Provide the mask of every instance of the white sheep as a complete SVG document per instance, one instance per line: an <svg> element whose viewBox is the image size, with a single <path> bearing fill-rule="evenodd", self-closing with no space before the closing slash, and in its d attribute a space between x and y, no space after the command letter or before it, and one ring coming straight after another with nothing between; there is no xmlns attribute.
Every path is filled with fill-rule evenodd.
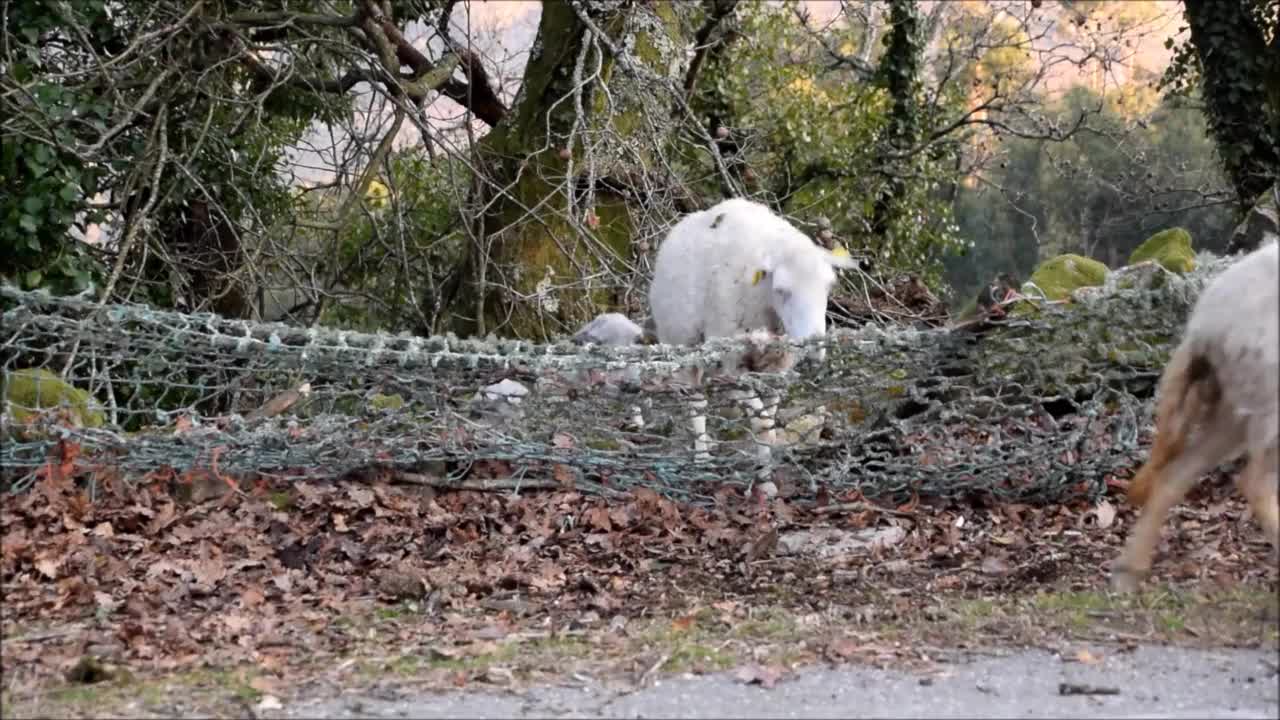
<svg viewBox="0 0 1280 720"><path fill-rule="evenodd" d="M765 333L783 333L797 341L825 335L827 298L836 280L835 268L854 267L854 260L816 245L806 235L762 204L739 198L726 200L706 210L689 214L673 226L657 253L649 296L655 339L664 344L695 345L716 337L740 337L750 345L742 360L730 361L741 370L776 371L790 369L791 359L754 369L752 355L763 352ZM773 417L779 401L775 394L762 400L754 391L740 391L736 398L752 411L752 432L764 442L757 447L760 461L767 462L773 437ZM705 431L705 397L699 394L692 399L689 423L695 438L695 458L706 458L709 443ZM826 356L820 348L814 355L820 360Z"/></svg>
<svg viewBox="0 0 1280 720"><path fill-rule="evenodd" d="M695 345L714 337L728 337L755 330L769 330L799 340L825 335L827 298L836 278L834 268L853 268L855 261L847 255L835 254L813 243L806 235L762 204L736 197L682 218L670 231L657 252L649 298L657 339L664 344Z"/></svg>
<svg viewBox="0 0 1280 720"><path fill-rule="evenodd" d="M603 345L630 345L639 343L644 335L644 330L634 322L622 314L614 312L601 314L585 325L572 337L572 341L577 344L593 343Z"/></svg>
<svg viewBox="0 0 1280 720"><path fill-rule="evenodd" d="M1280 476L1280 245L1273 241L1236 261L1207 285L1195 304L1181 340L1160 380L1156 413L1157 434L1149 458L1132 480L1128 493L1131 502L1143 508L1124 549L1112 565L1112 587L1120 592L1133 591L1150 569L1152 553L1167 513L1207 471L1246 452L1249 462L1235 481L1271 542L1275 556L1280 556L1280 506L1276 499Z"/></svg>

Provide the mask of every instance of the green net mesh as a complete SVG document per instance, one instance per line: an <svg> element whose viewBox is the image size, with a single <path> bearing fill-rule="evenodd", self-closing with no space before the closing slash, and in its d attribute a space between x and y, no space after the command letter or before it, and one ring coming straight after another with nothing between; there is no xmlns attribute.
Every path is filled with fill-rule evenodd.
<svg viewBox="0 0 1280 720"><path fill-rule="evenodd" d="M786 372L712 372L740 352L742 343L723 339L693 349L656 345L619 348L360 333L233 320L2 288L6 407L0 461L8 486L21 489L62 439L76 443L81 465L116 468L132 479L160 469L210 468L234 477L336 478L377 470L460 482L480 472L506 477L510 486L552 481L599 493L644 486L673 498L707 501L723 485L749 485L766 478L800 495L855 490L873 498L962 497L975 493L1028 502L1053 502L1100 493L1110 472L1130 470L1145 454L1155 385L1200 289L1229 260L1203 257L1190 275L1114 273L1107 287L1089 290L1071 304L1042 304L980 332L871 326L838 330L795 351L825 347L825 360L804 359Z"/></svg>

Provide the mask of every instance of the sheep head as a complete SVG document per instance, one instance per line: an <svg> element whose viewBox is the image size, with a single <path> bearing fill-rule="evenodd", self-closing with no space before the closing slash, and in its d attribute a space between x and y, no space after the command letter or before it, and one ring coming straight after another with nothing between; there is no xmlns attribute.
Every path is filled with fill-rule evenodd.
<svg viewBox="0 0 1280 720"><path fill-rule="evenodd" d="M836 280L835 268L853 268L857 262L842 248L833 252L812 244L804 252L777 253L765 257L761 268L756 271L752 280L753 285L765 284L769 295L769 304L787 335L793 339L798 340L824 336L826 331L826 312L828 295Z"/></svg>

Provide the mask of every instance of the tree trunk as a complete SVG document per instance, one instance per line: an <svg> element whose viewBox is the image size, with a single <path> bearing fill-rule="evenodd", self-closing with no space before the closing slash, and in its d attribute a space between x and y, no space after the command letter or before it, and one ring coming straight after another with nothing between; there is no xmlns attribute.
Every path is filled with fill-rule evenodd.
<svg viewBox="0 0 1280 720"><path fill-rule="evenodd" d="M632 242L645 222L670 222L649 206L643 219L636 211L645 194L636 185L644 184L642 168L660 166L660 148L671 140L677 118L672 118L670 94L667 87L628 72L593 35L592 24L615 46L627 50L631 62L679 87L686 63L684 38L692 34L689 6L673 3L594 0L583 3L586 21L564 0L544 2L539 28L518 97L511 112L478 144L480 169L473 195L472 245L467 258L453 278L448 303L451 330L460 335L482 334L545 340L572 328L603 308L614 308L633 316L645 310L642 296L620 292L618 275L643 254L645 245Z"/></svg>
<svg viewBox="0 0 1280 720"><path fill-rule="evenodd" d="M1184 6L1193 44L1202 68L1202 88L1207 105L1209 126L1242 210L1247 210L1258 196L1275 183L1280 172L1280 46L1274 38L1269 48L1261 27L1250 16L1248 2L1207 2L1203 0L1185 0Z"/></svg>
<svg viewBox="0 0 1280 720"><path fill-rule="evenodd" d="M892 26L887 50L883 60L882 71L886 76L887 87L892 99L886 148L892 153L902 153L914 145L919 135L919 123L915 90L918 85L921 55L918 29L919 19L915 0L892 0L890 4L890 21ZM872 233L880 242L884 242L896 216L899 200L908 192L905 180L890 171L887 178L887 186L877 198L873 208ZM884 166L891 168L895 163L885 161Z"/></svg>

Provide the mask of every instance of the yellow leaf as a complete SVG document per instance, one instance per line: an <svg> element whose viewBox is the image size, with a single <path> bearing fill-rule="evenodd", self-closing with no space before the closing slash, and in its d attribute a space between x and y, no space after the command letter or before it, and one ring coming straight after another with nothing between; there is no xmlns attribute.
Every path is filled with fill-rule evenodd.
<svg viewBox="0 0 1280 720"><path fill-rule="evenodd" d="M788 84L788 88L798 93L802 92L812 94L814 89L813 79L801 77L797 77Z"/></svg>
<svg viewBox="0 0 1280 720"><path fill-rule="evenodd" d="M389 190L386 185L377 180L371 180L365 194L366 198L372 207L378 208L386 206L389 194Z"/></svg>

